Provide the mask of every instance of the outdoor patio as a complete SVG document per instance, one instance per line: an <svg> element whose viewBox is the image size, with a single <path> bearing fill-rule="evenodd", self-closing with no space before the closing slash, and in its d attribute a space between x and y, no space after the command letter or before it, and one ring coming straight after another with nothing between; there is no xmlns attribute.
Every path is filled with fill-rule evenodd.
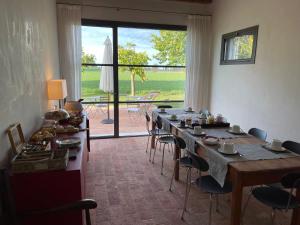
<svg viewBox="0 0 300 225"><path fill-rule="evenodd" d="M120 135L133 135L137 134L146 133L145 119L144 112L140 110L134 110L135 108L129 108L126 106L121 106L119 111L120 125L119 127L120 131ZM107 107L97 107L97 104L90 104L85 106L85 111L87 112L90 122L90 132L92 136L105 135L113 135L114 128L114 124L106 124L102 123L103 119L107 119ZM113 107L110 107L110 117L112 120L114 116ZM147 112L151 114L151 109L156 107L154 106L149 108Z"/></svg>

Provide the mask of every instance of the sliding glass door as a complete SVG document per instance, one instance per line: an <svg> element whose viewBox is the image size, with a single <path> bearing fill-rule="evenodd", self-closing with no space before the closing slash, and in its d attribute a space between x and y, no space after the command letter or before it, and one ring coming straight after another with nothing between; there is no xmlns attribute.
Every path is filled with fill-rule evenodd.
<svg viewBox="0 0 300 225"><path fill-rule="evenodd" d="M82 44L83 48L82 63L82 96L86 110L91 120L91 135L96 136L115 136L138 135L145 134L146 130L145 125L145 113L151 114L151 111L159 105L166 104L176 107L182 107L184 96L185 70L185 42L186 34L185 27L142 24L128 24L113 22L107 22L84 20L82 30Z"/></svg>

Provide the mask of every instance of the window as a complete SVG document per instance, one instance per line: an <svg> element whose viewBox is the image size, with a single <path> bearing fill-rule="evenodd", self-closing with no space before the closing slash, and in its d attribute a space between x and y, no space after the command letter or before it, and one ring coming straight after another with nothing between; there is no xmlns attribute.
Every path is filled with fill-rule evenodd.
<svg viewBox="0 0 300 225"><path fill-rule="evenodd" d="M144 115L146 111L151 115L151 111L161 104L176 107L183 107L185 80L185 53L186 27L182 26L130 23L88 20L83 20L82 33L82 68L81 91L85 106L89 114L91 122L91 134L97 136L111 136L144 134L145 130ZM111 44L111 55L110 60L105 60L106 43L108 39ZM102 81L109 79L109 91L105 89Z"/></svg>
<svg viewBox="0 0 300 225"><path fill-rule="evenodd" d="M254 64L255 62L256 51L258 31L258 26L248 28L222 35L221 52L221 58L220 63L221 65L240 64Z"/></svg>

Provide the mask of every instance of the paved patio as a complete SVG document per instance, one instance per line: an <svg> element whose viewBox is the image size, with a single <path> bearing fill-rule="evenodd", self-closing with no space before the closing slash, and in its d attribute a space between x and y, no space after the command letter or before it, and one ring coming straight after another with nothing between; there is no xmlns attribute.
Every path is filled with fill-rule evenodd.
<svg viewBox="0 0 300 225"><path fill-rule="evenodd" d="M141 110L134 111L138 108L131 106L133 107L121 106L119 111L120 125L119 127L120 131L120 135L124 135L131 134L131 135L141 133L146 133L145 118L143 111ZM106 124L102 123L103 119L107 119L107 107L99 107L95 104L93 105L85 105L85 110L89 116L90 122L90 132L92 136L99 135L112 135L114 130L114 124ZM113 119L114 117L113 107L110 107L110 118ZM151 113L151 109L149 107L149 113Z"/></svg>

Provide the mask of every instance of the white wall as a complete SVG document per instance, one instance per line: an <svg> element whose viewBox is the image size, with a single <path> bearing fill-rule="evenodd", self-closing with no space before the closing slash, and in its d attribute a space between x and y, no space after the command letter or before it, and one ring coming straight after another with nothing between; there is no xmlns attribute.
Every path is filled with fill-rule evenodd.
<svg viewBox="0 0 300 225"><path fill-rule="evenodd" d="M46 91L46 80L53 77L58 78L59 74L56 14L56 6L54 0L28 0L24 1L16 0L0 0L0 29L1 33L0 38L0 135L0 167L4 165L7 161L10 144L6 132L7 127L11 124L17 122L21 122L26 136L40 126L41 118L48 107L48 103Z"/></svg>
<svg viewBox="0 0 300 225"><path fill-rule="evenodd" d="M119 7L122 9L116 10L115 8L111 8L91 7L87 6L83 7L82 12L83 18L88 19L93 19L113 21L123 21L130 22L151 23L163 24L180 25L186 25L187 20L187 16L183 14L166 13L132 10L129 9L140 9L158 11L162 11L197 14L197 13L206 14L210 14L212 9L211 4L200 4L179 2L156 0L129 0L125 1L121 0L82 0L84 1L76 0L58 0L57 3L78 3L82 2L86 5L92 5L112 7Z"/></svg>
<svg viewBox="0 0 300 225"><path fill-rule="evenodd" d="M214 51L212 72L211 109L214 113L221 113L227 117L231 123L239 124L246 130L252 127L259 127L266 130L269 135L269 139L274 138L279 138L283 140L289 139L300 141L300 62L300 31L299 27L300 23L300 15L299 17L300 4L300 0L291 0L287 1L277 0L215 0L213 17L214 41ZM252 65L219 65L220 55L221 35L229 32L254 25L259 25L258 41L256 63Z"/></svg>

